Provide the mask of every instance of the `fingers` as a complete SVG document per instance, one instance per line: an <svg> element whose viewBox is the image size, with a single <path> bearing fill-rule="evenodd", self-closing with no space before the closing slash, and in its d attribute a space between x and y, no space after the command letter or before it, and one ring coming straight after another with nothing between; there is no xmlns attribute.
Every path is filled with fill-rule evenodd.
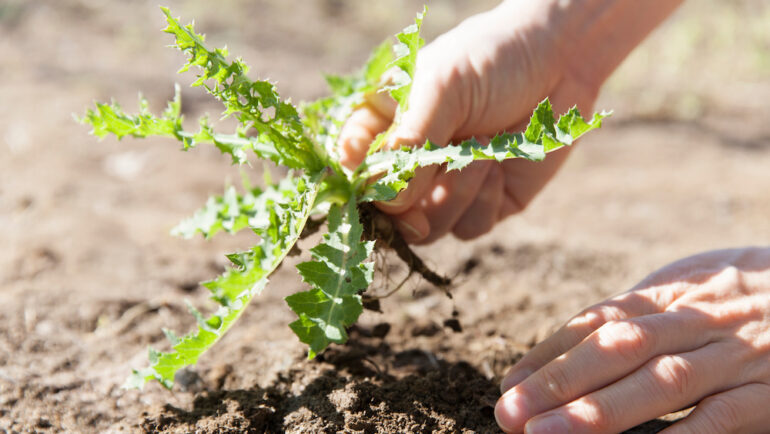
<svg viewBox="0 0 770 434"><path fill-rule="evenodd" d="M709 397L699 402L691 414L683 420L662 431L662 434L710 434L733 433L760 433L767 432L770 415L770 385L762 383L751 383Z"/></svg>
<svg viewBox="0 0 770 434"><path fill-rule="evenodd" d="M423 212L430 223L430 234L417 242L426 244L432 242L448 233L477 197L488 172L496 163L489 161L477 161L460 171L446 172L442 170L438 172L431 187L418 203L417 208Z"/></svg>
<svg viewBox="0 0 770 434"><path fill-rule="evenodd" d="M707 395L726 387L731 387L729 378L734 376L735 369L739 369L734 360L727 361L724 356L729 349L717 343L708 345L695 351L674 355L659 356L651 360L628 376L604 388L526 421L526 433L568 432L573 433L608 433L619 432L656 417L687 406ZM515 430L523 428L518 426L504 425ZM508 419L502 419L502 423L510 423Z"/></svg>
<svg viewBox="0 0 770 434"><path fill-rule="evenodd" d="M498 406L499 418L512 427L521 427L531 418L538 414L577 399L612 383L632 372L656 356L692 351L709 343L713 338L706 327L707 321L705 317L694 313L682 314L660 313L606 323L576 346L547 364L506 393ZM599 364L602 368L596 369Z"/></svg>
<svg viewBox="0 0 770 434"><path fill-rule="evenodd" d="M403 213L392 217L399 231L406 242L412 244L416 243L426 238L430 232L430 223L422 210L415 208L411 208Z"/></svg>
<svg viewBox="0 0 770 434"><path fill-rule="evenodd" d="M540 162L534 162L522 159L512 159L502 162L505 175L505 186L506 200L500 216L501 219L521 211L526 207L555 175L567 159L572 147L568 147L549 153L546 159ZM589 113L597 96L593 89L571 84L561 84L551 92L550 98L555 113L564 113L571 107L577 105L583 114ZM510 131L523 131L527 126L529 119L523 119L520 123L514 124Z"/></svg>
<svg viewBox="0 0 770 434"><path fill-rule="evenodd" d="M390 118L382 114L379 109L370 104L365 104L355 109L341 130L338 142L340 146L340 163L349 169L353 169L361 163L366 155L372 142L379 133L387 129L391 122L392 114Z"/></svg>
<svg viewBox="0 0 770 434"><path fill-rule="evenodd" d="M387 145L388 149L396 149L403 146L421 146L428 140L437 145L442 146L446 145L452 137L457 124L459 105L454 96L454 92L450 92L443 88L441 82L431 79L432 75L430 71L425 71L418 68L409 101L410 107L402 116L397 127L390 135ZM418 169L410 182L408 188L402 192L392 201L376 204L381 211L390 214L401 214L413 206L417 200L425 196L433 185L439 171L439 166L431 166Z"/></svg>
<svg viewBox="0 0 770 434"><path fill-rule="evenodd" d="M386 92L378 92L366 96L366 102L383 117L392 121L397 107L397 102Z"/></svg>
<svg viewBox="0 0 770 434"><path fill-rule="evenodd" d="M482 165L475 165L461 172L437 173L438 165L422 169L410 182L409 187L392 201L375 204L378 208L391 215L408 243L430 242L443 235L451 229L460 238L473 238L489 231L496 222L503 200L502 186L503 182L503 175L499 165L489 162ZM483 170L488 166L486 177L478 171ZM474 197L474 192L478 183L478 190ZM428 194L432 195L430 199L424 198ZM472 178L469 183L466 177ZM481 179L480 184L475 180ZM436 219L436 215L442 216Z"/></svg>
<svg viewBox="0 0 770 434"><path fill-rule="evenodd" d="M499 164L492 164L488 172L480 190L476 197L451 230L457 238L468 240L480 236L492 229L495 223L497 223L501 208L503 204L503 190L504 178L502 170Z"/></svg>
<svg viewBox="0 0 770 434"><path fill-rule="evenodd" d="M555 358L563 354L578 344L595 331L608 322L622 320L643 315L659 313L666 307L657 303L658 298L652 294L636 292L628 292L589 308L570 320L554 334L536 346L515 365L508 372L501 384L501 391L504 393Z"/></svg>
<svg viewBox="0 0 770 434"><path fill-rule="evenodd" d="M424 62L426 56L431 56L432 47L428 46L418 54L418 62L410 95L408 108L398 121L400 123L389 140L390 147L423 145L427 139L439 146L444 146L452 139L457 128L464 120L464 106L458 93L459 76L453 68L447 69L456 73L450 73L430 67L430 62Z"/></svg>
<svg viewBox="0 0 770 434"><path fill-rule="evenodd" d="M403 213L414 205L418 199L425 195L431 186L433 186L435 178L440 168L439 166L433 165L434 166L422 167L417 169L414 176L409 182L407 188L399 193L393 200L386 202L375 202L375 206L386 214L394 215Z"/></svg>
<svg viewBox="0 0 770 434"><path fill-rule="evenodd" d="M537 162L517 158L506 160L501 163L505 176L505 193L513 202L515 206L506 216L522 211L535 197L555 175L568 157L571 148L567 147L548 154L545 160Z"/></svg>
<svg viewBox="0 0 770 434"><path fill-rule="evenodd" d="M702 400L694 413L668 432L709 432L704 426L717 427L710 432L761 432L760 421L770 420L768 381L770 369L767 364L767 313L765 277L756 285L744 276L751 275L730 263L742 257L726 250L715 257L702 257L698 260L683 260L652 275L632 291L589 309L568 323L549 345L540 345L517 365L504 383L504 388L517 384L502 397L494 410L501 427L510 432L617 432L658 416ZM756 401L763 402L763 407L749 408ZM611 316L628 318L606 322ZM596 330L583 339L585 330ZM742 388L755 383L762 387Z"/></svg>

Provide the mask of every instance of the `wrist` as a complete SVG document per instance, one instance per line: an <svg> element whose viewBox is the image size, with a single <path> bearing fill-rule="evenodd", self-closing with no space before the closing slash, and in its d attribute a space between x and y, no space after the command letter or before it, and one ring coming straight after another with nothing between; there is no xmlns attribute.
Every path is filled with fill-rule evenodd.
<svg viewBox="0 0 770 434"><path fill-rule="evenodd" d="M564 75L570 75L589 86L598 89L637 45L681 4L684 0L544 0L540 1L522 0L505 0L498 8L501 15L512 17L524 17L540 30L549 35L554 44L560 58Z"/></svg>

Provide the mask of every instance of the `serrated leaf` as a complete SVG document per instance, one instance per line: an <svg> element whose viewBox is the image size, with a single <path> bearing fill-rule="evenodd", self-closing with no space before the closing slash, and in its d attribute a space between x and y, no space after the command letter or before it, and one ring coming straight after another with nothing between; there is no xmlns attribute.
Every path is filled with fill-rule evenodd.
<svg viewBox="0 0 770 434"><path fill-rule="evenodd" d="M367 187L362 196L362 200L388 200L405 187L413 175L416 168L437 164L446 164L447 170L460 170L475 160L495 160L499 162L512 158L522 158L532 161L542 161L547 153L571 144L586 132L601 127L602 120L611 114L607 112L595 114L589 123L585 121L575 107L555 121L551 105L547 98L534 110L530 123L524 133L503 133L493 137L488 146L484 146L473 138L456 145L438 147L428 142L423 147L403 148L397 150L374 153L366 158L359 171L364 177L380 176L377 182Z"/></svg>
<svg viewBox="0 0 770 434"><path fill-rule="evenodd" d="M142 138L150 136L176 137L182 129L181 102L181 96L178 84L175 88L175 97L168 105L161 117L157 117L149 112L147 100L140 95L139 100L140 113L133 115L127 115L115 101L110 104L96 103L96 108L87 110L85 116L77 120L92 125L93 129L90 133L100 138L113 134L119 139L128 136Z"/></svg>
<svg viewBox="0 0 770 434"><path fill-rule="evenodd" d="M268 158L278 164L297 169L305 169L312 172L322 170L328 158L324 150L307 137L297 109L290 102L281 99L274 85L267 81L251 81L246 75L249 67L241 60L227 61L227 49L208 49L204 44L204 36L195 33L192 24L183 26L172 16L167 8L162 8L168 24L164 31L175 36L175 46L189 55L188 61L179 71L184 72L195 66L201 71L192 86L202 86L225 105L224 116L236 116L241 124L236 134L227 136L214 133L206 118L200 119L201 128L198 133L185 132L182 128L183 118L180 114L179 91L162 117L156 117L149 113L146 100L140 98L140 114L128 116L116 103L108 104L96 103L96 110L89 110L81 121L93 125L93 134L102 137L110 133L120 138L129 135L136 137L160 136L173 137L181 141L186 149L200 142L214 143L223 152L230 154L234 162L243 163L246 159L245 150L251 149L261 158Z"/></svg>
<svg viewBox="0 0 770 434"><path fill-rule="evenodd" d="M380 81L387 70L390 68L393 61L393 53L389 41L385 41L375 48L375 49L364 67L364 79L367 84L373 87L379 85Z"/></svg>
<svg viewBox="0 0 770 434"><path fill-rule="evenodd" d="M339 152L337 143L342 126L352 113L354 108L364 102L367 94L375 93L380 89L382 76L390 66L393 58L390 48L390 43L385 41L376 48L362 69L355 73L348 76L326 75L325 79L334 96L322 98L312 102L302 104L300 110L303 116L302 121L305 126L308 136L313 137L318 146L323 148L327 155L331 156L327 163L339 173L345 171L337 162L339 158Z"/></svg>
<svg viewBox="0 0 770 434"><path fill-rule="evenodd" d="M191 306L191 311L198 321L197 330L181 338L170 332L165 333L174 344L171 352L159 352L150 348L150 367L140 370L136 370L126 383L126 387L140 387L147 381L155 379L168 388L172 387L176 372L185 367L196 363L200 356L220 339L238 318L252 299L264 288L268 277L279 265L298 239L313 207L316 196L320 188L319 179L306 179L295 183L297 188L293 195L265 204L272 210L268 225L254 230L263 238L260 243L247 252L231 256L236 267L228 270L218 278L203 284L213 293L212 299L218 303L219 307L215 313L206 318Z"/></svg>
<svg viewBox="0 0 770 434"><path fill-rule="evenodd" d="M89 109L83 117L77 119L82 123L89 124L93 126L92 134L100 138L113 134L119 139L129 136L137 138L158 137L174 138L181 142L185 150L203 143L214 144L222 153L230 155L234 163L243 164L246 160L248 151L252 151L259 157L277 162L281 162L281 155L275 147L258 137L247 137L241 131L237 134L219 134L214 132L206 117L201 117L199 121L200 128L199 132L190 132L183 129L183 117L181 113L181 100L179 87L176 86L175 98L168 103L168 107L160 117L156 116L149 111L147 99L140 97L139 101L140 111L136 114L128 114L115 102L107 104L97 102L94 109Z"/></svg>
<svg viewBox="0 0 770 434"><path fill-rule="evenodd" d="M233 234L245 228L260 229L264 228L270 223L267 211L269 203L283 202L295 195L298 188L297 183L304 182L302 177L297 177L290 174L276 185L269 185L263 190L259 188L253 188L242 195L237 193L234 187L229 187L222 196L211 196L207 201L204 207L199 210L191 217L182 221L172 229L171 234L187 239L192 238L196 233L200 233L206 238L210 238L221 231Z"/></svg>
<svg viewBox="0 0 770 434"><path fill-rule="evenodd" d="M398 42L393 48L395 58L390 65L395 68L392 78L392 83L385 87L385 88L398 103L398 112L402 113L406 111L408 107L408 99L410 92L416 66L417 56L420 48L424 45L425 41L420 35L423 20L428 7L424 7L423 11L416 15L415 22L396 35Z"/></svg>
<svg viewBox="0 0 770 434"><path fill-rule="evenodd" d="M544 135L555 136L555 131L556 129L554 116L550 102L547 98L537 106L532 115L529 123L524 133L524 138L531 143L537 143Z"/></svg>
<svg viewBox="0 0 770 434"><path fill-rule="evenodd" d="M311 290L297 293L286 297L287 304L300 318L289 325L301 341L309 345L308 357L312 358L331 343L344 343L347 339L346 328L354 323L363 310L359 293L367 288L372 281L373 263L366 262L373 249L373 242L361 240L363 228L359 220L356 201L353 197L344 207L336 206L332 207L328 215L329 228L323 242L311 250L313 260L299 264L297 268L304 281L311 285Z"/></svg>
<svg viewBox="0 0 770 434"><path fill-rule="evenodd" d="M204 45L204 37L195 32L192 24L182 26L177 19L173 18L167 8L161 8L166 17L168 26L163 30L167 33L174 35L176 47L187 54L189 59L179 72L185 72L195 65L200 72L193 86L202 86L211 94L220 100L225 106L224 116L234 115L245 128L253 128L261 137L264 142L272 144L280 156L278 163L296 169L320 170L325 164L326 154L304 135L304 129L297 110L290 102L282 100L273 84L263 80L252 81L246 76L249 67L239 58L229 63L226 58L228 54L226 49L217 49L211 50Z"/></svg>

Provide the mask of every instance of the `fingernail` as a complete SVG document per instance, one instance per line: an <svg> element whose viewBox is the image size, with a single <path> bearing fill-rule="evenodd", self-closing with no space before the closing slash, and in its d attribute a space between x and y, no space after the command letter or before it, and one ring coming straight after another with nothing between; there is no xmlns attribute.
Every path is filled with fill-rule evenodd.
<svg viewBox="0 0 770 434"><path fill-rule="evenodd" d="M526 410L524 404L524 400L522 396L516 393L511 393L500 398L495 407L494 414L497 422L501 429L507 432L514 431L519 431L526 421Z"/></svg>
<svg viewBox="0 0 770 434"><path fill-rule="evenodd" d="M420 239L424 237L422 233L412 226L402 221L398 221L397 224L398 227L401 232L407 232L417 239Z"/></svg>
<svg viewBox="0 0 770 434"><path fill-rule="evenodd" d="M564 433L570 432L570 428L566 420L560 414L550 414L545 416L536 418L527 423L525 427L525 434L541 434Z"/></svg>
<svg viewBox="0 0 770 434"><path fill-rule="evenodd" d="M504 378L501 383L501 392L503 394L524 380L532 374L532 371L529 369L523 368L525 369L517 370L515 373Z"/></svg>
<svg viewBox="0 0 770 434"><path fill-rule="evenodd" d="M404 202L405 204L405 196L403 195L397 195L395 198L389 201L384 202L380 202L380 206L387 207L397 207L403 205Z"/></svg>

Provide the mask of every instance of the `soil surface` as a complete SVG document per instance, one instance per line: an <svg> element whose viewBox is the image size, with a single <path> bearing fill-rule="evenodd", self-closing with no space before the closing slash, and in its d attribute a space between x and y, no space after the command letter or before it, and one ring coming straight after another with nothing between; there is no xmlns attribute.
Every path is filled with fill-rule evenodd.
<svg viewBox="0 0 770 434"><path fill-rule="evenodd" d="M234 169L215 149L202 148L181 154L175 142L96 140L71 119L94 101L114 97L132 111L140 89L156 111L173 92L173 82L189 84L192 77L175 75L183 56L164 47L170 38L159 31L163 19L154 2L91 0L6 0L0 4L0 323L0 432L497 432L492 412L502 374L526 351L583 308L629 288L655 269L684 256L712 249L769 243L770 237L770 84L769 7L765 1L700 0L684 8L635 53L610 81L596 106L617 112L604 129L582 142L564 169L528 209L472 243L447 238L417 250L431 267L456 279L452 298L414 277L403 290L381 303L382 313L365 312L348 345L335 346L311 362L287 326L294 318L282 298L302 288L291 261L274 275L269 286L228 335L192 369L182 372L172 393L152 383L141 392L120 389L130 369L145 365L148 345L166 349L162 327L184 332L194 326L184 301L210 309L206 291L196 284L222 271L226 253L246 248L256 240L248 234L189 241L170 238L167 230L228 183L239 183L242 174L260 181L262 165ZM283 94L299 101L324 95L320 71L344 72L362 63L371 47L406 24L421 2L318 0L301 2L228 0L217 5L202 1L166 1L185 21L194 18L213 44L225 45L252 65L252 75L276 79ZM429 39L495 2L436 1L425 23ZM182 103L192 125L197 115L221 111L204 93L184 87ZM374 290L385 291L406 272L393 255L380 255L379 266L383 273ZM656 432L669 423L661 419L636 427L632 432Z"/></svg>

